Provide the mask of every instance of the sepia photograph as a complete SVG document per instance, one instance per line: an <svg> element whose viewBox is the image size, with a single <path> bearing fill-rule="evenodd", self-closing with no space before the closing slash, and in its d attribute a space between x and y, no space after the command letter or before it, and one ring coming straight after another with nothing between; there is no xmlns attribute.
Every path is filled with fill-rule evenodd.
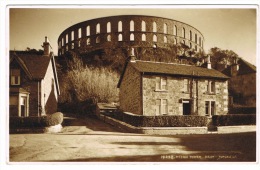
<svg viewBox="0 0 260 170"><path fill-rule="evenodd" d="M257 152L256 98L257 32L258 6L254 5L243 6L235 5L211 5L207 6L193 5L186 6L170 5L111 5L51 6L41 5L29 6L9 5L7 9L8 49L7 53L8 81L9 92L7 104L8 135L7 160L8 164L35 163L105 163L136 163L219 162L257 163Z"/></svg>

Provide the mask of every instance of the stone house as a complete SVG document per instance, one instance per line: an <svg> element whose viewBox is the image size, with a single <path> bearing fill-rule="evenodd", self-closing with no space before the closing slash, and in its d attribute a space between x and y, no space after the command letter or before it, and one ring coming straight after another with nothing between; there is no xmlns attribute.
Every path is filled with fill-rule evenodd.
<svg viewBox="0 0 260 170"><path fill-rule="evenodd" d="M227 114L228 110L228 77L220 72L211 68L211 62L207 63L207 68L189 65L178 64L135 60L133 56L132 56L131 60L127 62L122 73L117 87L120 88L119 103L120 101L120 109L124 111L139 115L151 116L160 115L196 115L207 116Z"/></svg>
<svg viewBox="0 0 260 170"><path fill-rule="evenodd" d="M221 72L230 77L229 82L229 94L232 96L231 103L238 104L255 107L256 105L256 66L253 65L246 61L242 59L236 59L233 64L229 66Z"/></svg>
<svg viewBox="0 0 260 170"><path fill-rule="evenodd" d="M11 117L15 117L42 116L46 114L51 114L57 111L58 95L60 94L55 61L54 54L50 51L51 47L48 41L47 37L45 37L45 41L43 44L44 50L43 54L34 54L23 51L10 51L10 65L9 98L9 112Z"/></svg>

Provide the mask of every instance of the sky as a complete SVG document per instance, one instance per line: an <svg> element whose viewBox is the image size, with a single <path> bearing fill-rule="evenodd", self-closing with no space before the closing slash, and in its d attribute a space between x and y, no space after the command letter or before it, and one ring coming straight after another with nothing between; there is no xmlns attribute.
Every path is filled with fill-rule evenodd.
<svg viewBox="0 0 260 170"><path fill-rule="evenodd" d="M251 6L250 8L238 8L239 6L222 7L216 8L212 6L205 8L199 8L194 5L187 8L181 8L174 6L163 6L159 7L143 6L102 6L102 8L86 6L74 8L75 6L63 8L65 7L54 8L49 6L43 8L40 6L28 8L17 8L9 7L9 34L10 50L24 50L28 47L32 49L42 49L42 44L46 35L49 38L54 54L57 54L57 41L60 34L67 28L75 24L86 20L108 16L121 15L144 15L164 17L184 22L198 29L204 36L205 40L204 45L204 49L207 54L210 48L218 47L224 50L232 50L244 59L255 65L256 65L256 23L257 16L256 9Z"/></svg>

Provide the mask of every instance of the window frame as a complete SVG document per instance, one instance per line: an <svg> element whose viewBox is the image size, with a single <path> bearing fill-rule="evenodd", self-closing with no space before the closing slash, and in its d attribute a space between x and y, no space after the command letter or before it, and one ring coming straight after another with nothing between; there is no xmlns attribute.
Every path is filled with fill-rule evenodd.
<svg viewBox="0 0 260 170"><path fill-rule="evenodd" d="M155 91L167 91L168 87L168 81L166 76L157 76L156 79L156 86Z"/></svg>
<svg viewBox="0 0 260 170"><path fill-rule="evenodd" d="M157 116L164 115L168 115L168 99L156 99L155 106L156 104L155 115Z"/></svg>
<svg viewBox="0 0 260 170"><path fill-rule="evenodd" d="M16 69L14 68L10 70L10 85L14 86L18 86L21 85L21 70L20 69ZM13 75L13 72L16 71L14 70L19 71L19 75ZM16 82L17 79L17 84Z"/></svg>

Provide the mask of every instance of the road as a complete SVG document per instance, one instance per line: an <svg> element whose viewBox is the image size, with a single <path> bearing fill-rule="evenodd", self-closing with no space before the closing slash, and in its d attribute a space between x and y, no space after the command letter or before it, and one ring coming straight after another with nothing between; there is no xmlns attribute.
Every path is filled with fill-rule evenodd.
<svg viewBox="0 0 260 170"><path fill-rule="evenodd" d="M164 136L126 133L121 131L94 118L80 119L67 118L64 125L62 133L52 134L10 134L9 159L10 162L112 162L162 162L166 161L171 162L182 162L193 161L191 162L212 161L228 162L237 161L256 161L256 133L251 132L247 133L221 134L187 135L170 135Z"/></svg>

